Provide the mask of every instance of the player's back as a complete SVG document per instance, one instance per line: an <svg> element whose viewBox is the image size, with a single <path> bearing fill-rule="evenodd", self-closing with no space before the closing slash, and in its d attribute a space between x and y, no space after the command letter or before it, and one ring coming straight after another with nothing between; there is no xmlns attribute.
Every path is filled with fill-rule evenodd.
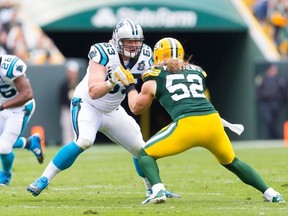
<svg viewBox="0 0 288 216"><path fill-rule="evenodd" d="M212 113L217 112L212 104L206 99L205 92L205 73L199 66L188 65L185 69L174 73L167 71L165 67L155 67L154 71L158 71L158 73L154 73L154 75L149 77L148 75L145 79L145 81L151 79L156 81L157 85L156 93L156 97L164 108L165 108L170 115L173 120L187 116L203 115Z"/></svg>

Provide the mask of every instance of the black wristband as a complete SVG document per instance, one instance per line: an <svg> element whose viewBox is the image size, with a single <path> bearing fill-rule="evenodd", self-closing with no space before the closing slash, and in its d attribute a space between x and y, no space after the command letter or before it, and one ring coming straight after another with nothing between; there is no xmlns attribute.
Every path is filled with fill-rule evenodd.
<svg viewBox="0 0 288 216"><path fill-rule="evenodd" d="M0 111L3 111L4 109L2 103L0 106Z"/></svg>
<svg viewBox="0 0 288 216"><path fill-rule="evenodd" d="M126 87L127 95L130 91L135 90L135 84L130 84L130 85Z"/></svg>

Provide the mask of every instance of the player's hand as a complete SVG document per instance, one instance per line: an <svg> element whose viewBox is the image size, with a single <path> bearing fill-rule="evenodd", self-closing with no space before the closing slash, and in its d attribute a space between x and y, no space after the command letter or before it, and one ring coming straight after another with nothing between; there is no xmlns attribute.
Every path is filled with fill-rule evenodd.
<svg viewBox="0 0 288 216"><path fill-rule="evenodd" d="M106 82L109 87L110 88L114 88L118 81L118 78L116 76L115 71L113 71L113 70L110 66L107 71L107 76L108 80Z"/></svg>
<svg viewBox="0 0 288 216"><path fill-rule="evenodd" d="M135 83L135 82L134 78L132 74L129 70L126 70L122 67L124 66L117 66L115 73L115 74L119 81L121 81L122 84L126 87L131 86L129 85L134 85Z"/></svg>

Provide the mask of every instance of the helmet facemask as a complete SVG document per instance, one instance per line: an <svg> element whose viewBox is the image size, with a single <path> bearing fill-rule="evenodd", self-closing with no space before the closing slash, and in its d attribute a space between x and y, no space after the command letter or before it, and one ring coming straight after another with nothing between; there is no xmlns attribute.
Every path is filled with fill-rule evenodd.
<svg viewBox="0 0 288 216"><path fill-rule="evenodd" d="M125 57L132 58L138 57L142 48L143 43L144 39L143 32L141 27L139 24L135 24L132 20L126 19L122 19L124 20L119 21L115 27L114 29L112 39L113 37L114 44L116 48L118 53L124 55ZM128 41L129 45L127 45L123 44L127 41ZM134 41L134 44L131 42Z"/></svg>
<svg viewBox="0 0 288 216"><path fill-rule="evenodd" d="M125 39L120 39L118 42L119 47L120 51L119 53L122 54L127 57L132 58L138 57L142 48L143 42L143 40ZM132 40L134 42L133 45L131 44ZM130 43L131 45L128 44L124 45L126 43Z"/></svg>

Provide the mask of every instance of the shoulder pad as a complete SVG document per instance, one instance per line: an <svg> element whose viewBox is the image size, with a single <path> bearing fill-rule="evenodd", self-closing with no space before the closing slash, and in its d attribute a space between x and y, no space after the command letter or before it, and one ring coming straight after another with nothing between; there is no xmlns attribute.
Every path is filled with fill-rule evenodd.
<svg viewBox="0 0 288 216"><path fill-rule="evenodd" d="M207 77L207 74L203 69L202 73L204 77Z"/></svg>
<svg viewBox="0 0 288 216"><path fill-rule="evenodd" d="M117 52L112 43L106 42L108 43L97 43L91 46L88 54L88 58L104 66L106 66L110 60L117 56L118 58Z"/></svg>
<svg viewBox="0 0 288 216"><path fill-rule="evenodd" d="M151 68L143 72L142 77L143 81L144 80L148 79L148 77L155 77L159 75L161 71L162 70L158 67L151 67Z"/></svg>

